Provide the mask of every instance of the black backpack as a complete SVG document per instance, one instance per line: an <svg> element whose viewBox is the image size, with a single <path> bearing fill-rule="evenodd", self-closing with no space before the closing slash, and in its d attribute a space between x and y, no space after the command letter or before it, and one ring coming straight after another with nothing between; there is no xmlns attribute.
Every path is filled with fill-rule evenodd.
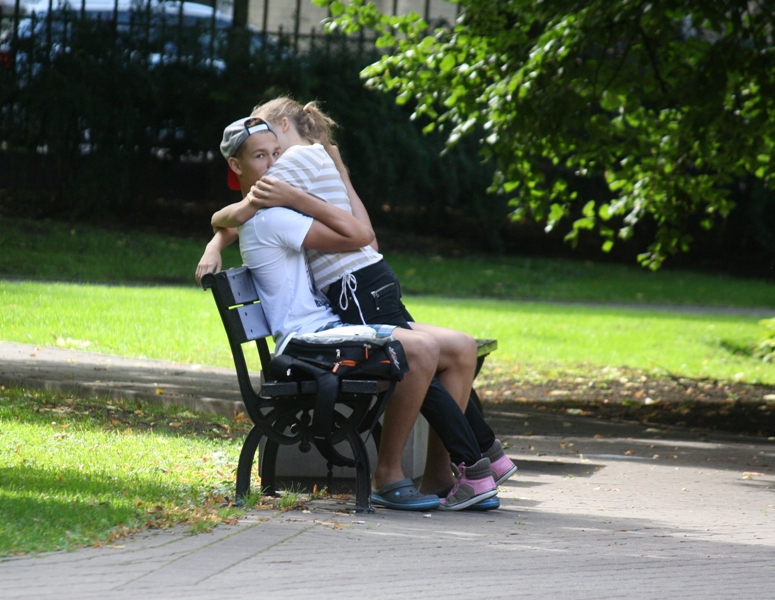
<svg viewBox="0 0 775 600"><path fill-rule="evenodd" d="M386 380L390 382L388 388L384 393L369 431L370 436L397 383L409 369L404 351L400 342L391 337L379 339L363 335L347 335L344 331L340 336L335 328L319 334L306 334L292 337L279 354L272 359L269 366L271 376L280 381L316 380L318 386L311 426L313 441L320 452L330 463L340 466L354 467L355 461L340 454L334 447L331 437L333 429L334 407L340 396L340 379Z"/></svg>

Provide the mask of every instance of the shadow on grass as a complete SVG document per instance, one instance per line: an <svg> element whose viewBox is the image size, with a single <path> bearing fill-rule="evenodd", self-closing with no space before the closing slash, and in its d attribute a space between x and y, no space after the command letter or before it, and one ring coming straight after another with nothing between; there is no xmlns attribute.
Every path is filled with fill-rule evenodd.
<svg viewBox="0 0 775 600"><path fill-rule="evenodd" d="M136 400L117 400L101 398L84 398L39 390L16 388L5 388L6 399L0 398L0 415L11 416L15 422L45 426L53 422L60 426L77 423L79 429L96 432L123 432L128 429L139 434L145 433L172 438L185 437L197 437L215 440L242 440L251 427L248 419L230 420L213 414L196 412L177 406L163 407Z"/></svg>
<svg viewBox="0 0 775 600"><path fill-rule="evenodd" d="M38 552L59 549L65 549L98 541L107 541L115 527L136 528L160 518L165 518L164 512L157 504L184 496L189 490L185 484L146 480L142 476L128 477L106 473L102 474L86 473L76 469L37 468L21 462L18 466L0 469L0 520L4 525L0 534L0 553Z"/></svg>

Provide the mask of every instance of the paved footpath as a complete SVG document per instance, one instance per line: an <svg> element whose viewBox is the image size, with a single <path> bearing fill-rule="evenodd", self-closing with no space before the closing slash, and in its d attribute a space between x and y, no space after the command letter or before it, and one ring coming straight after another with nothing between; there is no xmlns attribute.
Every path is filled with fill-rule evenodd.
<svg viewBox="0 0 775 600"><path fill-rule="evenodd" d="M112 599L245 597L266 598L396 598L422 596L431 598L644 599L774 599L775 588L775 442L766 439L546 414L514 404L487 404L487 417L521 470L500 489L501 509L485 513L408 513L378 509L374 515L349 515L335 499L310 502L306 511L253 511L237 525L220 527L208 534L190 535L182 530L142 534L119 542L115 546L0 559L0 598ZM0 382L85 392L100 388L157 399L189 398L191 403L230 409L236 388L231 372L0 343Z"/></svg>

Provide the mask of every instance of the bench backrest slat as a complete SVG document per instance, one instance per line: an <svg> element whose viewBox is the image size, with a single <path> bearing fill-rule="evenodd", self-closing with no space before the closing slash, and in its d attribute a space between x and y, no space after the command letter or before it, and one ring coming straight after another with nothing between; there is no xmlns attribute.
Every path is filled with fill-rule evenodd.
<svg viewBox="0 0 775 600"><path fill-rule="evenodd" d="M254 303L232 308L228 311L228 316L232 330L239 339L240 344L262 338L271 337L271 332L262 307L261 303Z"/></svg>
<svg viewBox="0 0 775 600"><path fill-rule="evenodd" d="M243 267L203 276L202 284L205 289L211 289L228 337L242 395L247 409L254 422L260 417L256 412L254 399L258 399L258 394L253 386L242 343L255 341L262 369L265 373L271 357L266 338L271 338L271 331L267 321L249 270Z"/></svg>
<svg viewBox="0 0 775 600"><path fill-rule="evenodd" d="M236 269L231 269L226 271L228 286L224 286L222 292L229 292L224 295L224 299L229 306L251 303L258 301L259 299L249 268L243 267Z"/></svg>

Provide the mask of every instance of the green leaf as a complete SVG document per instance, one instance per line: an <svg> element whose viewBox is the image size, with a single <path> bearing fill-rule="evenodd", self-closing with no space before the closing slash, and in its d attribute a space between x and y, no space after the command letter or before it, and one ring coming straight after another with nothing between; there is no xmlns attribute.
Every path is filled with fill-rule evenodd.
<svg viewBox="0 0 775 600"><path fill-rule="evenodd" d="M332 17L337 17L341 15L345 12L345 8L344 3L338 0L333 0L329 5L329 9Z"/></svg>
<svg viewBox="0 0 775 600"><path fill-rule="evenodd" d="M580 229L589 230L594 229L595 223L594 219L590 218L584 218L576 220L573 224L573 228L577 230L582 230Z"/></svg>
<svg viewBox="0 0 775 600"><path fill-rule="evenodd" d="M442 60L440 64L440 71L443 73L447 72L453 69L456 65L456 61L455 56L451 54L447 54Z"/></svg>
<svg viewBox="0 0 775 600"><path fill-rule="evenodd" d="M549 221L555 222L560 220L565 216L567 212L565 208L561 204L553 203L550 208Z"/></svg>

